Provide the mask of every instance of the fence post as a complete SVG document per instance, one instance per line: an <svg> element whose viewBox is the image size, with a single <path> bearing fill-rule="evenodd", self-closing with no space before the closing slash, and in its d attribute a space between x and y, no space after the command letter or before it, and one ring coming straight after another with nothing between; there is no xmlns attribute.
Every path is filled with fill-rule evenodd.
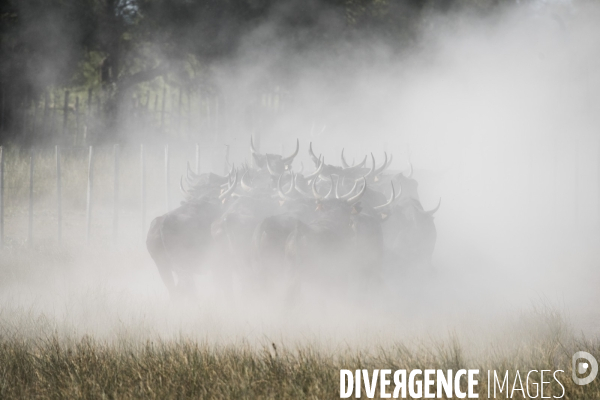
<svg viewBox="0 0 600 400"><path fill-rule="evenodd" d="M76 96L75 105L75 113L76 127L74 137L74 145L78 144L77 143L78 137L80 130L80 125L79 106L79 96Z"/></svg>
<svg viewBox="0 0 600 400"><path fill-rule="evenodd" d="M5 123L5 95L6 89L4 85L2 85L2 94L0 108L1 106L0 117L0 131L4 131Z"/></svg>
<svg viewBox="0 0 600 400"><path fill-rule="evenodd" d="M25 137L26 136L27 128L27 95L24 103L22 107L22 127L21 125L22 130L21 133L22 137Z"/></svg>
<svg viewBox="0 0 600 400"><path fill-rule="evenodd" d="M160 132L161 134L165 132L164 125L165 116L166 98L166 85L163 89L163 94L162 105L160 121Z"/></svg>
<svg viewBox="0 0 600 400"><path fill-rule="evenodd" d="M0 146L0 248L4 247L4 157L3 148L4 147Z"/></svg>
<svg viewBox="0 0 600 400"><path fill-rule="evenodd" d="M215 122L214 120L215 128L215 137L218 141L219 133L219 112L220 104L218 94L215 98Z"/></svg>
<svg viewBox="0 0 600 400"><path fill-rule="evenodd" d="M140 156L141 178L141 194L140 192L141 198L141 228L142 242L145 237L145 231L146 203L146 197L145 178L145 174L144 151L144 147L143 143L140 147Z"/></svg>
<svg viewBox="0 0 600 400"><path fill-rule="evenodd" d="M49 94L48 90L44 90L44 110L41 125L41 133L46 136L49 132L48 131L47 123L48 117L48 109L50 100L49 98Z"/></svg>
<svg viewBox="0 0 600 400"><path fill-rule="evenodd" d="M198 143L197 144L196 142L195 164L196 162L196 174L199 174L200 172L200 147Z"/></svg>
<svg viewBox="0 0 600 400"><path fill-rule="evenodd" d="M33 141L35 138L37 132L37 128L36 126L37 122L38 102L36 98L34 98L33 103L33 112L31 128L30 135Z"/></svg>
<svg viewBox="0 0 600 400"><path fill-rule="evenodd" d="M166 212L170 211L169 210L169 145L165 145L165 196Z"/></svg>
<svg viewBox="0 0 600 400"><path fill-rule="evenodd" d="M29 183L29 204L28 227L28 245L30 246L32 245L33 231L33 197L34 181L33 177L34 171L34 151L32 147L30 150L30 160Z"/></svg>
<svg viewBox="0 0 600 400"><path fill-rule="evenodd" d="M27 132L27 100L28 100L27 96L25 96L25 100L22 107L23 107L23 112L21 113L23 118L23 123L21 126L21 136L24 138Z"/></svg>
<svg viewBox="0 0 600 400"><path fill-rule="evenodd" d="M156 123L156 114L158 111L158 101L159 97L158 92L155 96L155 100L153 109L151 113L150 114L150 119L153 125Z"/></svg>
<svg viewBox="0 0 600 400"><path fill-rule="evenodd" d="M224 170L224 174L227 175L229 171L229 149L230 151L229 145L226 144L225 147L225 157Z"/></svg>
<svg viewBox="0 0 600 400"><path fill-rule="evenodd" d="M182 103L182 89L180 85L179 90L178 106L177 115L177 127L176 132L178 137L179 136L181 132L181 119L182 111L181 113Z"/></svg>
<svg viewBox="0 0 600 400"><path fill-rule="evenodd" d="M67 91L66 89L64 98L63 119L63 133L62 131L63 141L66 137L67 127L68 118L68 114L69 94L70 94L68 90Z"/></svg>
<svg viewBox="0 0 600 400"><path fill-rule="evenodd" d="M88 95L87 106L86 115L87 117L91 117L92 111L92 97L93 91L91 87L89 88L88 89Z"/></svg>
<svg viewBox="0 0 600 400"><path fill-rule="evenodd" d="M57 200L57 237L58 243L61 243L62 235L62 198L61 175L60 150L60 147L55 145L56 165L56 178Z"/></svg>
<svg viewBox="0 0 600 400"><path fill-rule="evenodd" d="M86 219L86 242L88 243L90 242L91 226L92 206L93 178L93 146L89 146L88 174L87 196Z"/></svg>
<svg viewBox="0 0 600 400"><path fill-rule="evenodd" d="M113 205L113 243L116 244L118 236L118 216L119 194L119 163L120 149L118 144L115 144L113 149L114 161L114 182Z"/></svg>

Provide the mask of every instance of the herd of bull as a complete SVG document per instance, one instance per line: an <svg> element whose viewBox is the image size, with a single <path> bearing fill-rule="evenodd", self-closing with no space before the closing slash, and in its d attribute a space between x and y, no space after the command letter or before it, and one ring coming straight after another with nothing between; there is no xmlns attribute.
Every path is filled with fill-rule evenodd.
<svg viewBox="0 0 600 400"><path fill-rule="evenodd" d="M372 283L380 277L383 265L402 268L430 265L436 239L436 231L432 216L441 206L426 212L421 205L417 191L417 182L412 177L412 164L408 174L386 172L393 159L385 154L382 164L378 166L373 154L355 165L349 165L341 152L341 165L327 164L323 156L316 156L310 143L309 154L314 164L313 172L293 171L292 164L299 151L299 140L293 154L288 157L274 154L263 154L256 150L251 140L252 166L232 167L226 177L211 173L196 174L189 168L179 184L186 197L178 208L154 219L147 235L147 248L158 268L161 277L172 296L190 295L194 293L193 274L207 265L267 279L275 274L284 274L297 284L316 277L340 282L349 279Z"/></svg>

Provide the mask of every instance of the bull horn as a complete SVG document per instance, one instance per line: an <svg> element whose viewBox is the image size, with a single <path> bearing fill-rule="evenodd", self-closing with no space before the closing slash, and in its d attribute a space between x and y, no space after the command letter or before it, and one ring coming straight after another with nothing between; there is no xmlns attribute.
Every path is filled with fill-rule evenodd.
<svg viewBox="0 0 600 400"><path fill-rule="evenodd" d="M331 186L329 191L326 196L321 196L318 192L316 188L316 183L317 179L315 178L313 181L311 186L313 194L316 199L321 200L325 199L332 193L333 187L333 180L331 177Z"/></svg>
<svg viewBox="0 0 600 400"><path fill-rule="evenodd" d="M358 170L362 169L365 165L367 160L367 156L365 154L365 156L361 163L357 164L359 165L350 166L344 169L345 172L349 172Z"/></svg>
<svg viewBox="0 0 600 400"><path fill-rule="evenodd" d="M303 162L299 163L301 164L301 168L299 172L301 174L303 173L304 167Z"/></svg>
<svg viewBox="0 0 600 400"><path fill-rule="evenodd" d="M372 153L371 152L372 163L371 167L368 173L362 177L366 178L370 178L372 176L374 176L373 173L375 169L375 159ZM355 182L357 182L364 178L361 178L355 179Z"/></svg>
<svg viewBox="0 0 600 400"><path fill-rule="evenodd" d="M411 178L413 174L413 167L411 162L409 162L410 170L409 175L408 173L408 178Z"/></svg>
<svg viewBox="0 0 600 400"><path fill-rule="evenodd" d="M386 152L384 152L384 162L380 168L374 170L373 176L376 176L382 173L387 167L388 161L388 157Z"/></svg>
<svg viewBox="0 0 600 400"><path fill-rule="evenodd" d="M392 204L395 199L396 201L395 189L393 183L394 182L391 182L392 192L390 198L388 202L382 205L373 207L375 211L376 210L382 209Z"/></svg>
<svg viewBox="0 0 600 400"><path fill-rule="evenodd" d="M181 190L183 194L188 195L189 195L189 192L184 188L183 181L183 175L181 175L180 182L180 190Z"/></svg>
<svg viewBox="0 0 600 400"><path fill-rule="evenodd" d="M393 158L393 154L390 154L390 157L387 164L386 169L389 168L390 164L391 165Z"/></svg>
<svg viewBox="0 0 600 400"><path fill-rule="evenodd" d="M402 187L401 181L399 181L397 182L400 187L400 190L397 196L396 195L396 199L400 198L403 190Z"/></svg>
<svg viewBox="0 0 600 400"><path fill-rule="evenodd" d="M259 153L255 148L253 142L253 138L251 134L251 139L250 146L252 155L253 154L259 154Z"/></svg>
<svg viewBox="0 0 600 400"><path fill-rule="evenodd" d="M305 176L305 179L309 180L318 176L322 171L324 167L324 158L323 156L321 160L320 158L320 162L316 171L311 174Z"/></svg>
<svg viewBox="0 0 600 400"><path fill-rule="evenodd" d="M320 157L317 157L314 153L312 149L312 142L310 142L309 145L309 154L315 166L318 166L320 161Z"/></svg>
<svg viewBox="0 0 600 400"><path fill-rule="evenodd" d="M252 187L245 182L245 178L247 175L249 171L247 169L242 176L240 182L241 188L247 191L252 191L253 189Z"/></svg>
<svg viewBox="0 0 600 400"><path fill-rule="evenodd" d="M296 157L299 152L299 139L297 139L296 146L296 148L293 154L288 157L287 158L282 158L282 162L286 165L288 165L293 162L294 158ZM281 156L283 157L283 155Z"/></svg>
<svg viewBox="0 0 600 400"><path fill-rule="evenodd" d="M189 161L187 163L187 172L186 172L188 179L196 179L198 175L191 169Z"/></svg>
<svg viewBox="0 0 600 400"><path fill-rule="evenodd" d="M295 184L296 175L292 172L291 175L290 187L288 191L287 190L286 195L291 193L294 190Z"/></svg>
<svg viewBox="0 0 600 400"><path fill-rule="evenodd" d="M351 190L347 193L338 197L336 191L336 197L339 199L343 200L349 198L356 189L356 188L360 179L355 181L353 186ZM364 179L363 177L362 179Z"/></svg>
<svg viewBox="0 0 600 400"><path fill-rule="evenodd" d="M441 203L441 199L440 197L437 207L429 211L424 211L424 214L426 214L430 216L432 216L437 212L440 207Z"/></svg>
<svg viewBox="0 0 600 400"><path fill-rule="evenodd" d="M229 189L219 196L219 200L223 200L224 199L232 193L235 189L237 185L238 177L237 171L236 170L235 175L234 181L233 183L230 187Z"/></svg>
<svg viewBox="0 0 600 400"><path fill-rule="evenodd" d="M334 180L332 175L330 175L330 177L331 185L329 190L325 197L325 199L329 198L332 193L333 193L334 185Z"/></svg>
<svg viewBox="0 0 600 400"><path fill-rule="evenodd" d="M344 157L344 148L343 148L341 153L341 157L342 167L345 169L350 167L346 161Z"/></svg>
<svg viewBox="0 0 600 400"><path fill-rule="evenodd" d="M284 174L283 172L279 177L277 184L278 193L280 197L284 200L291 201L296 200L288 196L294 189L295 185L295 174L292 173L291 177L290 188L287 192L284 193L282 188L281 185L281 180Z"/></svg>
<svg viewBox="0 0 600 400"><path fill-rule="evenodd" d="M366 178L364 177L362 178L364 186L361 191L356 195L350 198L346 199L346 200L349 204L353 204L357 202L363 196L366 191L367 185Z"/></svg>

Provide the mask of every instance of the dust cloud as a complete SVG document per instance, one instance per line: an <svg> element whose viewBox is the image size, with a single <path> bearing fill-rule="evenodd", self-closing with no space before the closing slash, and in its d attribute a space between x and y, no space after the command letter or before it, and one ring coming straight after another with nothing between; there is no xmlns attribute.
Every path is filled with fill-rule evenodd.
<svg viewBox="0 0 600 400"><path fill-rule="evenodd" d="M577 330L598 333L598 318L600 194L600 55L599 6L590 2L525 2L484 17L460 12L425 15L414 40L400 52L374 40L332 55L326 46L297 56L286 41L273 45L276 25L264 24L248 37L235 58L219 66L220 91L231 104L244 103L255 85L267 76L273 65L286 65L278 71L291 81L275 124L262 133L243 130L243 109L239 110L240 125L215 139L217 145L232 144L231 161L238 165L247 158L250 134L261 134L261 151L277 153L290 150L298 137L302 148L293 167L313 169L308 154L308 142L332 164L338 164L342 147L347 158L358 160L372 151L380 161L384 151L394 154L391 170L406 171L413 164L423 207L430 209L443 199L435 219L438 235L434 259L435 271L400 271L386 264L380 286L365 288L316 286L306 289L299 304L286 303L286 282L260 283L234 272L227 282L219 278L217 261L196 277L197 299L187 303L171 302L151 259L139 241L120 248L66 245L62 248L6 252L14 278L2 283L0 318L5 329L57 331L79 335L90 332L113 341L122 336L138 337L191 335L211 341L274 341L331 340L338 343L459 332L472 335L488 330L505 331L539 304L560 310ZM172 161L183 173L186 159ZM344 265L331 266L343 277ZM254 50L263 42L270 43L269 49Z"/></svg>

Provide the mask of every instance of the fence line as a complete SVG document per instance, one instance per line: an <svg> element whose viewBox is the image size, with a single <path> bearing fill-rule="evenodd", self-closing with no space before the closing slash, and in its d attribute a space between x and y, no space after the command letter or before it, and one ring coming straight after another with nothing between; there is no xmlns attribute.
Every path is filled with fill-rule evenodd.
<svg viewBox="0 0 600 400"><path fill-rule="evenodd" d="M498 190L492 179L503 176L507 183L514 184L513 189L523 201L523 209L529 210L528 214L557 226L568 223L574 226L597 225L600 220L600 141L594 141L594 146L583 146L583 141L564 152L564 147L555 142L542 153L526 146L518 148L518 152L509 154L506 158L522 164L523 168L509 168L504 172L495 158L490 159L475 143L468 150L479 156L466 162L459 157L452 175L453 182L468 191L466 197L474 195L474 202L486 192ZM136 242L139 228L143 241L147 232L147 214L158 212L169 211L177 194L171 192L171 162L177 160L177 147L166 145L150 148L142 144L137 153L137 144L134 148L133 162L139 162L139 193L137 185L138 173L136 168L132 183L132 197L135 205L132 231ZM63 220L63 192L68 193L69 178L68 157L64 147L54 145L55 160L52 166L52 151L48 158L40 157L39 148L32 148L23 155L28 156L29 165L26 158L21 161L20 182L16 183L23 201L27 192L27 168L29 173L28 202L22 201L20 207L22 211L28 204L27 241L30 245L41 236L37 229L34 233L34 207L38 218L42 211L34 201L33 193L52 186L51 176L47 185L42 185L47 178L39 175L42 171L50 175L55 167L56 177L56 205L49 203L57 215L56 230L51 219L52 239L55 231L57 243L61 243L66 232L62 225L68 226L68 219ZM89 243L97 230L100 209L98 200L93 201L95 191L100 195L106 191L102 185L101 165L97 146L87 146L88 157L86 212L86 242ZM120 203L121 145L112 145L112 160L108 152L108 191L114 185L112 197L112 238L115 245L119 237L119 212L124 213ZM237 166L240 156L247 146L237 145L202 148L197 143L195 149L185 148L188 158L195 157L196 171L200 172L202 159L206 166L212 156L200 159L206 155L218 155L218 164L211 164L215 169L221 170L222 154L230 155ZM10 187L12 175L6 176L6 167L10 172L13 165L12 161L7 162L7 149L0 146L0 246L6 246L5 233L5 213L7 192L6 181ZM423 156L431 153L417 147L415 164L427 164ZM499 166L493 170L489 168L478 171L479 162L490 163ZM110 217L107 218L106 236L110 237ZM81 185L77 190L77 196L82 197L83 183L80 179ZM50 169L44 169L44 160L50 159ZM19 230L24 233L24 212L22 218ZM83 150L82 146L73 146L66 149ZM281 147L276 145L264 146L270 150ZM110 192L108 196L107 209L110 214ZM577 160L587 157L587 161L578 164ZM545 203L539 203L542 191ZM36 221L36 229L45 224ZM150 174L150 185L146 179L146 173ZM255 137L255 148L261 142ZM445 156L457 152L448 150ZM93 165L97 163L96 178ZM110 171L111 161L115 170ZM545 168L548 173L539 173ZM113 171L113 182L109 181ZM159 176L164 170L164 178ZM80 215L79 224L84 219ZM426 184L421 187L427 191Z"/></svg>

